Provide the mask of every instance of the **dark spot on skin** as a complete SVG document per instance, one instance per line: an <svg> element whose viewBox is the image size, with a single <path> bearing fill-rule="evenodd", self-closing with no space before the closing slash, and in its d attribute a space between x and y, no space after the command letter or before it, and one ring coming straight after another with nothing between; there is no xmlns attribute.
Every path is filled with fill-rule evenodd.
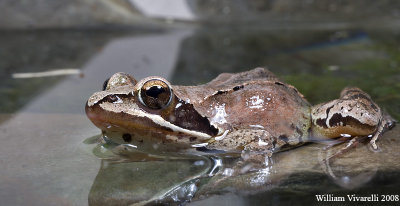
<svg viewBox="0 0 400 206"><path fill-rule="evenodd" d="M198 137L191 137L189 138L190 142L194 142L197 138Z"/></svg>
<svg viewBox="0 0 400 206"><path fill-rule="evenodd" d="M316 122L317 125L323 127L324 128L328 128L326 124L325 125L326 119L327 118L323 119L317 119Z"/></svg>
<svg viewBox="0 0 400 206"><path fill-rule="evenodd" d="M283 141L287 143L288 141L288 139L287 135L280 135L278 138Z"/></svg>
<svg viewBox="0 0 400 206"><path fill-rule="evenodd" d="M349 116L343 117L341 114L335 113L331 118L329 121L329 125L330 127L338 125L342 122L344 124L341 126L352 125L357 125L357 127L359 127L363 128L367 130L373 130L377 127L376 126L366 125L368 124L363 124L358 120L354 118Z"/></svg>
<svg viewBox="0 0 400 206"><path fill-rule="evenodd" d="M241 86L235 86L233 89L233 91L236 91L240 89L244 88L244 85L239 85Z"/></svg>
<svg viewBox="0 0 400 206"><path fill-rule="evenodd" d="M328 107L326 111L326 118L323 119L318 119L316 120L316 124L324 128L328 128L328 126L326 124L326 119L328 117L330 110L335 106L333 105L329 107Z"/></svg>
<svg viewBox="0 0 400 206"><path fill-rule="evenodd" d="M226 91L224 91L220 90L215 94L218 95L223 94L228 92Z"/></svg>
<svg viewBox="0 0 400 206"><path fill-rule="evenodd" d="M113 95L109 95L108 97L107 95L107 101L112 102L114 102L118 100L117 96Z"/></svg>
<svg viewBox="0 0 400 206"><path fill-rule="evenodd" d="M279 82L275 82L276 85L285 86L283 83Z"/></svg>
<svg viewBox="0 0 400 206"><path fill-rule="evenodd" d="M359 114L362 116L363 116L363 113Z"/></svg>
<svg viewBox="0 0 400 206"><path fill-rule="evenodd" d="M341 109L342 111L344 107L342 105Z"/></svg>
<svg viewBox="0 0 400 206"><path fill-rule="evenodd" d="M341 114L335 113L331 118L329 121L329 125L330 127L338 125L342 122L344 127L345 126L347 125L347 122L341 120L345 120L344 119ZM348 118L353 118L351 117L345 117Z"/></svg>
<svg viewBox="0 0 400 206"><path fill-rule="evenodd" d="M328 117L330 110L335 106L333 105L329 107L328 107L326 111L326 117Z"/></svg>
<svg viewBox="0 0 400 206"><path fill-rule="evenodd" d="M123 140L126 142L131 142L132 138L132 136L130 134L126 133L122 135Z"/></svg>

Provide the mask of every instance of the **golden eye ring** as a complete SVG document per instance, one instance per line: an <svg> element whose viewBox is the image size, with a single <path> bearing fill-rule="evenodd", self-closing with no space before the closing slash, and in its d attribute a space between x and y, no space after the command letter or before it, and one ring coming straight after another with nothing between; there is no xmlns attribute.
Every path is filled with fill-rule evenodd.
<svg viewBox="0 0 400 206"><path fill-rule="evenodd" d="M158 79L154 78L156 79L151 79L146 81L141 87L138 91L138 96L139 100L143 105L152 109L162 109L166 107L170 104L172 99L173 93L168 83L161 79Z"/></svg>

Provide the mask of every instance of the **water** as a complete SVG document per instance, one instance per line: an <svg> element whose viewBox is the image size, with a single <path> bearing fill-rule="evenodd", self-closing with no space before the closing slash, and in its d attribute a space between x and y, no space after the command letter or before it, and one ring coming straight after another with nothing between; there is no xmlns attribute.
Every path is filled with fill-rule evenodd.
<svg viewBox="0 0 400 206"><path fill-rule="evenodd" d="M236 177L229 176L235 158L223 160L224 167L214 167L218 159L209 157L195 156L165 161L130 162L128 158L116 157L96 142L84 141L101 133L84 115L84 105L88 97L95 91L100 90L104 80L114 73L122 71L132 74L138 79L152 75L164 76L174 84L192 85L207 82L222 72L238 72L265 65L282 79L298 88L311 103L315 104L338 97L341 89L347 86L358 86L371 95L375 101L396 119L400 119L400 49L399 34L398 30L365 28L318 29L310 27L303 29L267 29L263 27L242 25L233 27L191 26L176 28L71 31L1 32L0 96L4 101L0 101L0 157L0 197L5 205L112 205L138 203L170 203L185 202L193 198L189 205L261 205L265 204L280 205L316 203L315 194L332 194L336 196L381 194L398 194L400 172L399 155L399 126L387 133L378 143L382 148L382 153L373 153L366 147L360 147L330 164L336 179L324 172L319 162L320 145L313 144L280 153L273 158L273 164L266 168ZM78 75L32 79L11 79L11 73L43 71L60 68L82 68L83 76ZM220 176L208 176L219 171L226 171Z"/></svg>

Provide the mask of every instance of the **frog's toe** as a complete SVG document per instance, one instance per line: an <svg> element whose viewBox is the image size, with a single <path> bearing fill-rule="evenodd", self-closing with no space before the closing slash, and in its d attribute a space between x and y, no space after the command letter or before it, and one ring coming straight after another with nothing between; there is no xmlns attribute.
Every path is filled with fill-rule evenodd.
<svg viewBox="0 0 400 206"><path fill-rule="evenodd" d="M381 151L377 145L376 142L382 134L384 129L384 125L381 124L378 128L378 129L372 137L371 136L367 136L372 138L371 139L369 142L370 149L374 152L379 152Z"/></svg>
<svg viewBox="0 0 400 206"><path fill-rule="evenodd" d="M380 152L382 151L378 145L377 145L375 140L371 140L369 143L369 149L374 152Z"/></svg>

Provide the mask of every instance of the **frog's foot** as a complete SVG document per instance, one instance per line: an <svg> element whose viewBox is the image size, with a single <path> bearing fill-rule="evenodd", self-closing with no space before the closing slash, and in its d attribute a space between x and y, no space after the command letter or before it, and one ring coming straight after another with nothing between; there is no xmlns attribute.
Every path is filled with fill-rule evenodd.
<svg viewBox="0 0 400 206"><path fill-rule="evenodd" d="M349 140L345 146L341 148L332 155L326 158L327 160L325 161L329 161L329 160L340 156L341 155L345 154L347 152L351 149L355 147L360 143L364 142L366 139L366 137L364 136L357 136L355 137L354 137L350 140ZM334 146L342 143L343 142L339 141L333 144L329 145L322 150L324 150L326 151ZM345 137L341 138L344 139Z"/></svg>
<svg viewBox="0 0 400 206"><path fill-rule="evenodd" d="M377 130L370 140L370 147L372 151L376 152L380 151L378 145L377 147L376 142L383 133L388 130L392 129L395 125L397 121L385 112L384 111L382 115L383 117L383 118L379 125Z"/></svg>
<svg viewBox="0 0 400 206"><path fill-rule="evenodd" d="M233 163L234 165L231 164L231 167L227 167L221 170L219 174L222 176L230 177L233 176L238 176L246 174L264 169L271 166L273 163L271 156L265 153L255 153L248 151L243 151L241 156L242 157L238 159Z"/></svg>
<svg viewBox="0 0 400 206"><path fill-rule="evenodd" d="M272 156L274 147L271 140L270 136L266 136L262 138L258 138L258 141L254 141L250 142L244 146L244 150L242 151L241 156L244 161L250 162L261 165L265 165L269 158Z"/></svg>
<svg viewBox="0 0 400 206"><path fill-rule="evenodd" d="M271 162L272 159L271 159L273 152L271 147L265 147L268 145L262 145L254 143L249 143L251 144L246 145L244 150L242 151L241 156L241 160L238 162L237 167L240 174L244 174L250 171L253 171L263 169L266 167L270 166Z"/></svg>
<svg viewBox="0 0 400 206"><path fill-rule="evenodd" d="M344 175L340 176L336 175L332 167L333 160L341 155L345 154L347 152L358 145L358 143L365 143L368 138L364 136L357 136L352 139L342 148L341 148L332 155L330 150L332 147L342 143L342 142L337 141L334 143L327 146L320 150L319 155L319 162L322 169L334 182L342 187L349 189L352 189L364 184L370 180L374 176L378 169L376 167L370 171L363 172L357 175L353 176Z"/></svg>
<svg viewBox="0 0 400 206"><path fill-rule="evenodd" d="M356 136L347 142L345 146L341 148L333 154L330 152L333 147L343 143L343 142L349 140L344 137L342 137L338 139L330 144L322 148L319 153L319 161L321 166L325 173L329 174L332 178L336 178L330 166L330 161L344 154L350 150L350 149L355 147L359 144L358 143L366 139L367 138L363 137Z"/></svg>

